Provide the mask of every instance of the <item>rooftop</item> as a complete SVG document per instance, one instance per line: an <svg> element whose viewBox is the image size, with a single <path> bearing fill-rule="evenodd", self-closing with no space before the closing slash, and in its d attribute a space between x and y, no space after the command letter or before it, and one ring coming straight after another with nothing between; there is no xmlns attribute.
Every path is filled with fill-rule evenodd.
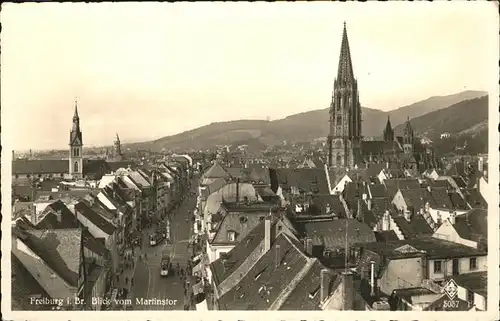
<svg viewBox="0 0 500 321"><path fill-rule="evenodd" d="M420 255L424 250L429 259L452 258L475 256L483 256L487 254L485 251L472 248L467 246L452 242L429 237L421 237L423 238L395 241L366 243L357 245L363 248L374 252L380 255L392 258L405 257L401 254ZM412 253L407 251L404 253L396 250L404 245L408 245L414 248L419 252Z"/></svg>

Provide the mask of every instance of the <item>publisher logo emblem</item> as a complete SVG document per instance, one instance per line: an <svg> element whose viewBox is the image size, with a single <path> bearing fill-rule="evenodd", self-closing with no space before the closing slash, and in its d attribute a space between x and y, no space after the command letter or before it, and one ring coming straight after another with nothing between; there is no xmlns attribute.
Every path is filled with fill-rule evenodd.
<svg viewBox="0 0 500 321"><path fill-rule="evenodd" d="M450 279L445 286L443 290L450 300L452 300L457 296L458 292L458 287L456 283L453 279Z"/></svg>

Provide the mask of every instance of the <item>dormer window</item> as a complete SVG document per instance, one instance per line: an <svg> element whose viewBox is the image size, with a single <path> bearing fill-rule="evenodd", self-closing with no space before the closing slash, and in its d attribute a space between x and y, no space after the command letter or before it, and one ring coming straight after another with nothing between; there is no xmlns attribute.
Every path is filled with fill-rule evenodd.
<svg viewBox="0 0 500 321"><path fill-rule="evenodd" d="M319 286L311 292L309 294L309 298L312 299L316 296L320 289L320 286Z"/></svg>
<svg viewBox="0 0 500 321"><path fill-rule="evenodd" d="M228 231L228 241L230 242L234 242L236 238L236 232L234 231Z"/></svg>
<svg viewBox="0 0 500 321"><path fill-rule="evenodd" d="M265 217L266 216L260 216L259 219L259 221L264 221Z"/></svg>
<svg viewBox="0 0 500 321"><path fill-rule="evenodd" d="M239 218L241 224L242 223L243 224L247 222L248 220L249 219L245 216L243 216Z"/></svg>

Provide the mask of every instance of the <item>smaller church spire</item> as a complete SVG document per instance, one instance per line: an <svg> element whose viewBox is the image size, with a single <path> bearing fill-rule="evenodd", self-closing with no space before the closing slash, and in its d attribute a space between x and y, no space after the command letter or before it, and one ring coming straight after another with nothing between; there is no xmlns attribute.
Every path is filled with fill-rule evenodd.
<svg viewBox="0 0 500 321"><path fill-rule="evenodd" d="M394 139L394 133L390 120L390 116L388 115L386 126L384 132L384 140L387 141L393 141Z"/></svg>
<svg viewBox="0 0 500 321"><path fill-rule="evenodd" d="M116 133L116 141L119 142L120 142L120 139L118 133Z"/></svg>
<svg viewBox="0 0 500 321"><path fill-rule="evenodd" d="M80 118L79 117L78 112L78 104L76 98L75 101L74 114L73 118L76 119Z"/></svg>

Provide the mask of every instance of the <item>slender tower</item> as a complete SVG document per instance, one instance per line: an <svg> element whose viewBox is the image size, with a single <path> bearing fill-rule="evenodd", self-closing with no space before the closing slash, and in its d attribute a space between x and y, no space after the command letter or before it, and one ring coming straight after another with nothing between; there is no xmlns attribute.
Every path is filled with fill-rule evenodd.
<svg viewBox="0 0 500 321"><path fill-rule="evenodd" d="M383 133L384 137L384 141L394 141L394 133L390 120L390 116L388 116L387 123L386 122L386 127Z"/></svg>
<svg viewBox="0 0 500 321"><path fill-rule="evenodd" d="M337 76L334 82L331 105L330 106L330 126L328 140L328 167L343 167L352 168L360 161L361 155L361 107L360 107L357 81L354 77L352 64L345 22L344 26L341 45Z"/></svg>
<svg viewBox="0 0 500 321"><path fill-rule="evenodd" d="M83 144L82 133L80 127L80 120L78 114L77 102L75 100L75 108L72 125L72 128L70 132L70 138L69 147L70 145L69 154L69 173L72 178L77 179L83 177L83 153L82 155Z"/></svg>

